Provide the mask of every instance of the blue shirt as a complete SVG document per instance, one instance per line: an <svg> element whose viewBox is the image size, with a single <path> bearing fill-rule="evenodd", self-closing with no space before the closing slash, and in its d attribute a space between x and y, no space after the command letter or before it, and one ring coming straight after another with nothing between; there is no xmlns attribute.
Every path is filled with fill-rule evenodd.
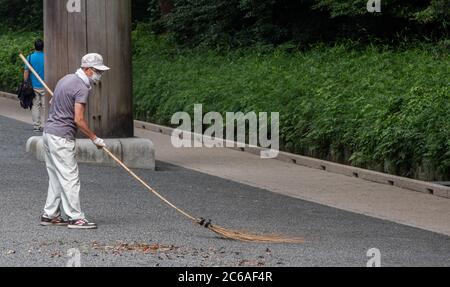
<svg viewBox="0 0 450 287"><path fill-rule="evenodd" d="M44 80L44 53L39 51L37 51L33 53L27 58L34 70L38 73L40 77ZM30 70L30 73L31 81L33 88L38 89L43 89L44 87L35 76ZM25 70L28 70L28 67L25 67Z"/></svg>

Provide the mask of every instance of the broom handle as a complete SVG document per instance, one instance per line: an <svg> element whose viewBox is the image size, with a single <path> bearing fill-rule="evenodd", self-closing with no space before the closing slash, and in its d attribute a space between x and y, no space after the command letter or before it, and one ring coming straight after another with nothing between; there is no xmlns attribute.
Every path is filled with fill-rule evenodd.
<svg viewBox="0 0 450 287"><path fill-rule="evenodd" d="M171 203L152 188L138 176L132 171L119 159L107 148L105 147L102 149L115 161L123 168L132 176L143 185L152 193L162 200L164 202L182 214L186 217L195 222L198 222L198 219L195 218Z"/></svg>
<svg viewBox="0 0 450 287"><path fill-rule="evenodd" d="M19 56L29 69L35 76L44 87L51 96L53 97L53 93L50 89L46 84L35 70L28 61L23 55L24 54L19 54Z"/></svg>

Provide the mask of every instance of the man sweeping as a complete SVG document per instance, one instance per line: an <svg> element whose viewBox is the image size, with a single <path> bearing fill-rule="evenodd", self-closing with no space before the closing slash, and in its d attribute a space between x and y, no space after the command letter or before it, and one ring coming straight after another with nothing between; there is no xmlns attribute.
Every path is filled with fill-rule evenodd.
<svg viewBox="0 0 450 287"><path fill-rule="evenodd" d="M87 55L82 58L81 68L74 74L70 74L61 79L56 86L43 136L43 141L45 153L45 159L49 180L48 195L41 221L41 226L67 226L71 229L97 229L97 224L88 221L81 209L80 200L80 183L78 166L75 156L76 151L75 144L75 138L78 128L101 150L105 145L104 141L96 136L94 132L89 128L84 116L91 86L99 83L103 73L109 69L103 62L102 56L96 53ZM68 216L68 220L63 219L62 211Z"/></svg>

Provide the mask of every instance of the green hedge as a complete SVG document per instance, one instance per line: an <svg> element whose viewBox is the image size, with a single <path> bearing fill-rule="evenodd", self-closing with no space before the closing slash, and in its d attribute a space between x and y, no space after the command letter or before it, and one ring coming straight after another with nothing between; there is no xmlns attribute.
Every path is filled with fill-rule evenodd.
<svg viewBox="0 0 450 287"><path fill-rule="evenodd" d="M449 41L432 46L419 44L397 51L372 47L361 50L355 49L348 43L331 47L317 46L306 52L289 52L293 47L286 45L273 50L263 46L226 52L195 49L179 49L163 37L155 38L139 27L133 34L134 42L134 77L135 111L137 118L163 124L169 124L172 114L179 111L193 112L193 104L200 103L204 105L204 112L213 111L223 112L252 111L280 112L282 149L288 151L410 177L431 180L450 180L450 84L448 76L450 71ZM0 37L0 90L14 92L21 79L21 62L17 55L19 51L27 53L32 50L34 38L41 37L41 33L2 33Z"/></svg>
<svg viewBox="0 0 450 287"><path fill-rule="evenodd" d="M252 111L280 112L282 146L284 150L409 177L431 180L450 180L450 95L448 42L443 42L436 46L411 45L412 48L396 51L371 47L361 50L351 49L351 43L332 47L318 46L306 52L286 53L292 48L282 46L274 50L261 48L216 52L210 50L178 49L164 38L156 38L139 29L135 33L134 70L135 108L137 118L163 124L169 124L172 114L179 111L193 112L193 104L200 103L204 105L204 112L213 111L223 112Z"/></svg>
<svg viewBox="0 0 450 287"><path fill-rule="evenodd" d="M0 91L15 92L23 77L22 75L23 69L23 64L18 55L21 52L27 55L34 49L34 43L36 39L42 37L42 33L36 32L37 33L25 32L20 33L14 32L5 32L0 34Z"/></svg>

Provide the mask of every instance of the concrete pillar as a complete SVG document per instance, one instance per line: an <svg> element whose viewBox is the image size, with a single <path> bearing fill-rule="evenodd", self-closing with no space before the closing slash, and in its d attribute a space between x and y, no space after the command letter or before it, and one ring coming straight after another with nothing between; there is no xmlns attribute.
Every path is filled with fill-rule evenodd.
<svg viewBox="0 0 450 287"><path fill-rule="evenodd" d="M90 96L86 115L90 126L98 136L105 138L118 138L133 137L132 90L131 4L131 0L44 0L44 34L46 61L45 71L46 75L46 81L51 89L54 89L58 80L67 74L75 72L80 66L82 56L88 53L100 53L104 58L105 64L112 68L102 77L102 83L94 88Z"/></svg>

